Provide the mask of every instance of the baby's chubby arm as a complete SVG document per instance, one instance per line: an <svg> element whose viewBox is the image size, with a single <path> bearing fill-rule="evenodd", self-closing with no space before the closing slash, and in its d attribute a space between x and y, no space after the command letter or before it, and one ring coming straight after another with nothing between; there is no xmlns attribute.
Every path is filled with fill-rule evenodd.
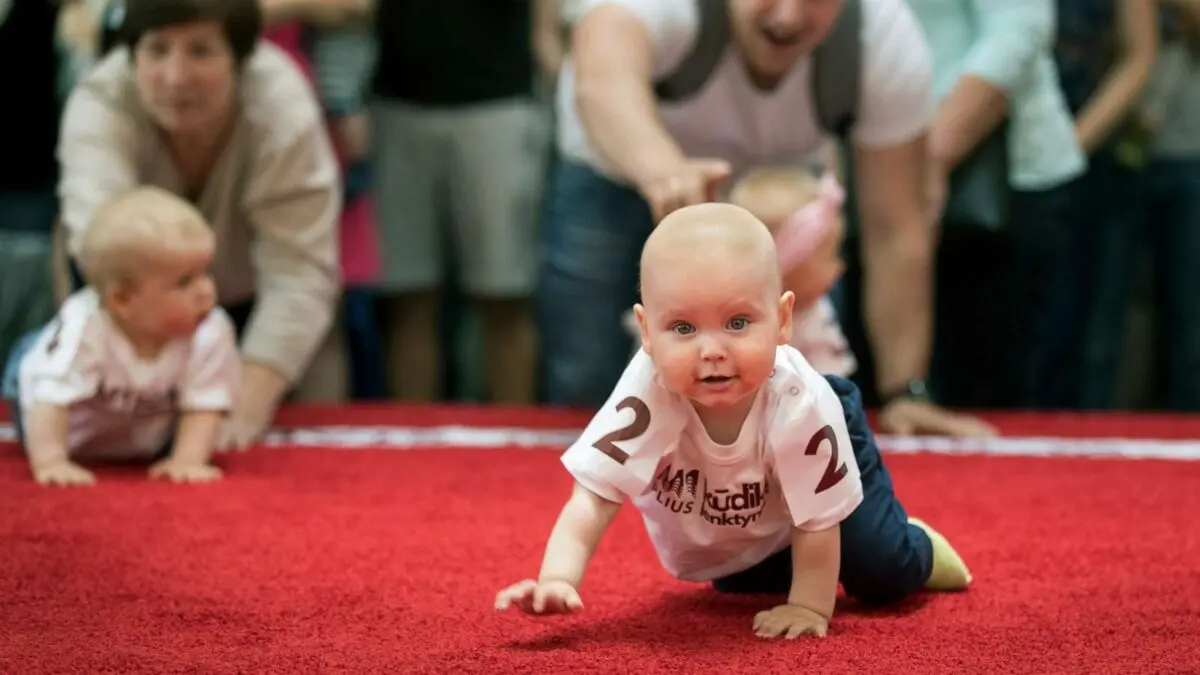
<svg viewBox="0 0 1200 675"><path fill-rule="evenodd" d="M793 575L787 603L756 614L753 627L758 636L794 638L804 634L825 637L835 607L841 552L840 525L835 525L819 531L809 531L793 527L791 535Z"/></svg>
<svg viewBox="0 0 1200 675"><path fill-rule="evenodd" d="M788 604L805 608L824 617L827 623L832 616L836 598L841 553L840 526L836 524L820 532L810 532L794 527L792 531L793 580L788 596Z"/></svg>
<svg viewBox="0 0 1200 675"><path fill-rule="evenodd" d="M603 498L577 482L560 514L548 540L540 573L536 581L531 579L519 582L501 591L497 596L495 606L497 610L505 610L514 605L530 614L555 613L570 613L583 607L578 592L588 564L604 534L619 511L620 504Z"/></svg>
<svg viewBox="0 0 1200 675"><path fill-rule="evenodd" d="M539 575L539 582L564 581L577 589L581 583L587 566L598 544L620 509L620 504L605 499L576 482L572 493L565 505L549 537L541 571Z"/></svg>
<svg viewBox="0 0 1200 675"><path fill-rule="evenodd" d="M165 478L177 482L207 482L219 479L222 472L216 467L211 465L210 461L224 417L223 411L196 410L184 412L181 416L170 456L152 466L150 470L150 476L156 478Z"/></svg>
<svg viewBox="0 0 1200 675"><path fill-rule="evenodd" d="M40 402L33 405L26 420L25 443L32 473L38 484L75 485L89 485L95 482L94 474L69 460L67 442L69 419L69 406Z"/></svg>
<svg viewBox="0 0 1200 675"><path fill-rule="evenodd" d="M180 384L180 417L170 457L151 466L150 477L162 477L177 482L208 482L221 479L221 470L209 463L229 414L237 400L242 376L242 365L238 352L235 328L224 310L217 309L212 312L198 330L193 339L192 351L186 371Z"/></svg>

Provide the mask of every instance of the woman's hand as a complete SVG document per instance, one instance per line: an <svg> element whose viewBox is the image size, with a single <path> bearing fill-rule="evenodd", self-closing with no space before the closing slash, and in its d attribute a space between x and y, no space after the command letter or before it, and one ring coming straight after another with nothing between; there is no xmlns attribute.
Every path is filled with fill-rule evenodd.
<svg viewBox="0 0 1200 675"><path fill-rule="evenodd" d="M260 439L272 423L279 404L288 390L289 383L286 378L266 366L256 363L246 363L243 368L242 387L235 406L223 425L216 448L220 451L244 450Z"/></svg>

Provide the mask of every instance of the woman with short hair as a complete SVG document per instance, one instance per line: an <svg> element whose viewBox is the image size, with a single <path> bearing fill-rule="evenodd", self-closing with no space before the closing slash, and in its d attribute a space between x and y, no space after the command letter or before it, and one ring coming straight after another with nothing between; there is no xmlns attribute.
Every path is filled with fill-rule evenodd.
<svg viewBox="0 0 1200 675"><path fill-rule="evenodd" d="M262 10L256 0L127 0L113 17L118 45L75 86L64 111L59 152L62 174L59 190L68 250L74 255L82 233L101 204L139 185L157 185L192 201L216 230L217 246L212 269L220 303L238 324L245 363L242 396L232 417L226 441L244 447L268 427L281 400L306 374L331 330L340 292L337 225L341 207L340 170L326 132L322 112L304 75L282 50L262 40ZM341 399L344 395L344 364L337 365L341 377L313 377L325 392L306 391L304 398Z"/></svg>

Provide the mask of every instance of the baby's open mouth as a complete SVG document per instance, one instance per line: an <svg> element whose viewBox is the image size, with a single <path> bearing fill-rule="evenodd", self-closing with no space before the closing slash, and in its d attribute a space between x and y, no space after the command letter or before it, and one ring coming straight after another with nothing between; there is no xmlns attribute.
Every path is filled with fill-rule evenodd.
<svg viewBox="0 0 1200 675"><path fill-rule="evenodd" d="M702 381L708 383L721 383L726 382L734 378L733 376L717 375L711 375L703 378L702 377Z"/></svg>

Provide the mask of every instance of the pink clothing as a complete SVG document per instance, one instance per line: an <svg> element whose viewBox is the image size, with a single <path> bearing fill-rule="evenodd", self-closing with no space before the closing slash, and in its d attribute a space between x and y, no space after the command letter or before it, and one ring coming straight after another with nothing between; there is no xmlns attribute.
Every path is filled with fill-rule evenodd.
<svg viewBox="0 0 1200 675"><path fill-rule="evenodd" d="M805 308L797 308L793 315L793 337L791 343L818 372L848 378L857 370L857 362L841 329L834 305L828 297L822 297L817 303Z"/></svg>
<svg viewBox="0 0 1200 675"><path fill-rule="evenodd" d="M380 273L380 261L378 251L377 221L373 200L368 196L363 196L345 205L341 222L341 252L342 276L345 284L351 286L371 285L378 281Z"/></svg>
<svg viewBox="0 0 1200 675"><path fill-rule="evenodd" d="M344 204L340 222L340 257L342 280L347 285L372 285L379 278L379 268L377 224L373 200L367 195ZM264 37L279 46L294 59L314 87L315 81L311 63L303 47L304 25L297 23L277 26L267 30ZM336 134L330 135L344 172L345 159Z"/></svg>
<svg viewBox="0 0 1200 675"><path fill-rule="evenodd" d="M299 23L290 23L273 27L264 31L264 38L276 44L295 60L311 83L313 79L311 64L303 50L303 44L304 26Z"/></svg>
<svg viewBox="0 0 1200 675"><path fill-rule="evenodd" d="M817 200L802 207L785 222L775 236L778 256L781 268L785 274L801 264L819 247L836 223L844 200L844 191L833 172L827 172L821 179Z"/></svg>

